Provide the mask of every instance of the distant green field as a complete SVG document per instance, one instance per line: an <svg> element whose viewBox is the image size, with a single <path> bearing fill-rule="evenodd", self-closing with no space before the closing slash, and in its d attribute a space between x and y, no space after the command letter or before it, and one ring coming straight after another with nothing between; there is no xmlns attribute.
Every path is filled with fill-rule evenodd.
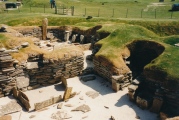
<svg viewBox="0 0 179 120"><path fill-rule="evenodd" d="M64 13L62 8L65 8L70 11L71 6L74 6L74 16L80 17L89 16L107 18L133 18L152 19L179 19L179 12L170 12L171 7L173 3L179 3L179 0L175 0L175 2L171 2L171 0L165 0L165 2L160 2L159 4L159 0L109 0L56 0L56 4L57 8L58 8L57 13L62 15ZM6 11L0 10L0 17L2 18L1 14L5 13L6 14L16 14L37 13L42 13L55 14L55 9L51 9L50 6L49 0L45 1L41 0L24 0L23 2L23 6L16 10L12 10ZM14 1L16 0L11 0Z"/></svg>

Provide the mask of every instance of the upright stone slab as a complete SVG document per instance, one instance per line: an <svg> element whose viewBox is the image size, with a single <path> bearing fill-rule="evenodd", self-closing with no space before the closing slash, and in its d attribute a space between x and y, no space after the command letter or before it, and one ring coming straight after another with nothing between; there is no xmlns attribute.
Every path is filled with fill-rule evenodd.
<svg viewBox="0 0 179 120"><path fill-rule="evenodd" d="M21 76L22 77L18 77L16 78L17 86L18 89L29 86L29 77Z"/></svg>
<svg viewBox="0 0 179 120"><path fill-rule="evenodd" d="M57 103L62 100L62 98L60 94L59 96L50 98L50 99L40 102L34 104L35 108L35 110L39 110L43 108L47 107L56 103Z"/></svg>
<svg viewBox="0 0 179 120"><path fill-rule="evenodd" d="M43 18L42 25L42 39L45 40L46 40L47 36L47 32L48 20L46 17L44 20Z"/></svg>
<svg viewBox="0 0 179 120"><path fill-rule="evenodd" d="M21 91L19 91L18 94L18 98L17 98L26 109L28 112L31 107L29 102L29 98L25 95L27 94L25 94Z"/></svg>
<svg viewBox="0 0 179 120"><path fill-rule="evenodd" d="M22 110L22 107L16 102L18 101L13 100L5 105L1 106L0 111L0 116L12 113L17 112Z"/></svg>
<svg viewBox="0 0 179 120"><path fill-rule="evenodd" d="M70 41L69 40L70 35L70 31L65 31L64 36L65 43L66 42Z"/></svg>
<svg viewBox="0 0 179 120"><path fill-rule="evenodd" d="M112 80L112 88L115 92L119 91L120 87L120 85L116 82L118 81Z"/></svg>
<svg viewBox="0 0 179 120"><path fill-rule="evenodd" d="M158 97L156 97L153 99L153 103L151 108L150 111L155 113L159 113L161 108L163 104L163 99Z"/></svg>
<svg viewBox="0 0 179 120"><path fill-rule="evenodd" d="M64 101L70 98L71 93L72 91L72 87L66 87L66 88L63 98Z"/></svg>

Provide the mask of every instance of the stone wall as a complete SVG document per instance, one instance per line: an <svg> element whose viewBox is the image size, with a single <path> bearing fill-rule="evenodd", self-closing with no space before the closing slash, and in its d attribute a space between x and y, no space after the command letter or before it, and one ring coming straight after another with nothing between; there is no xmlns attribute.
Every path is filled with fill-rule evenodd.
<svg viewBox="0 0 179 120"><path fill-rule="evenodd" d="M179 90L173 90L165 88L164 83L160 82L158 82L155 80L144 78L141 80L137 80L136 78L128 88L129 91L128 92L129 99L134 102L140 107L144 109L150 109L151 112L158 113L162 111L167 114L167 116L171 117L179 115Z"/></svg>
<svg viewBox="0 0 179 120"><path fill-rule="evenodd" d="M61 42L62 41L66 41L68 39L72 42L75 43L80 43L82 44L91 43L91 40L94 39L100 39L96 36L96 32L97 28L95 27L85 31L86 30L80 30L80 29L75 27L75 28L70 27L66 26L60 26L62 27L54 26L48 26L47 29L46 39L49 40L57 40ZM23 36L28 37L35 37L41 40L43 39L42 36L42 27L32 26L27 26L25 27L13 27L13 29L17 31L23 35ZM69 33L69 35L67 39L66 33ZM94 37L95 36L97 37Z"/></svg>
<svg viewBox="0 0 179 120"><path fill-rule="evenodd" d="M55 83L59 82L63 79L74 77L78 75L82 72L84 63L83 52L79 52L72 56L70 54L65 53L63 58L62 58L57 61L58 60L48 59L44 59L42 55L38 55L34 56L29 55L29 62L19 65L17 65L17 61L15 61L12 57L9 52L15 52L13 51L5 50L1 50L0 53L0 97L3 97L8 95L12 93L12 89L15 87L19 90L24 91L33 89L37 88L41 86L51 85Z"/></svg>
<svg viewBox="0 0 179 120"><path fill-rule="evenodd" d="M26 37L30 36L35 37L41 39L42 39L42 28L40 27L35 26L33 27L24 27L26 28L20 27L15 27L12 29L16 30L24 36Z"/></svg>
<svg viewBox="0 0 179 120"><path fill-rule="evenodd" d="M78 53L79 54L70 58L69 59L68 54L65 54L63 59L62 59L58 61L50 60L44 60L37 62L29 62L27 63L25 71L27 71L28 74L30 78L30 86L32 87L28 87L28 89L32 89L34 87L42 85L44 86L52 84L62 81L60 80L65 78L65 79L69 78L74 77L80 74L83 69L83 62L84 58L83 57L83 53L80 54Z"/></svg>
<svg viewBox="0 0 179 120"><path fill-rule="evenodd" d="M19 27L21 28L17 27L12 28L16 30L24 36L27 37L29 36L39 38L41 41L42 37L42 27L33 26L35 27L30 26L32 27ZM51 27L53 28L48 27L47 30L47 39L58 39L56 38L61 39L63 40L64 36L64 31L66 30L62 30L58 28L60 27Z"/></svg>
<svg viewBox="0 0 179 120"><path fill-rule="evenodd" d="M111 82L112 82L112 88L114 91L118 91L123 89L123 88L128 86L132 81L132 72L128 69L125 70L120 68L117 68L111 65L110 63L106 62L104 61L106 60L101 60L101 61L95 58L93 59L94 69L100 76L101 76ZM125 73L123 72L126 71Z"/></svg>
<svg viewBox="0 0 179 120"><path fill-rule="evenodd" d="M13 57L9 54L12 52L15 52L13 51L2 49L0 51L0 97L2 97L10 94L11 93L11 89L16 86L16 78L15 76L17 76L17 77L23 75L23 70L19 69L20 68L15 69L13 65L17 62L12 58Z"/></svg>

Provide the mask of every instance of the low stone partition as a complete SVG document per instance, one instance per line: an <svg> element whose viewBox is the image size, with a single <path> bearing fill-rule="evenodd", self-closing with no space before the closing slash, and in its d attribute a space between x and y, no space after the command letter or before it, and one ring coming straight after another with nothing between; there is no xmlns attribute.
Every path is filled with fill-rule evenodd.
<svg viewBox="0 0 179 120"><path fill-rule="evenodd" d="M83 62L84 58L83 57L83 53L78 53L78 55L71 58L68 57L68 54L65 54L63 59L62 59L58 61L49 60L45 60L38 62L29 62L27 63L25 71L27 72L30 78L30 86L32 87L28 87L28 89L32 89L34 87L42 85L44 86L54 84L61 81L61 79L65 78L65 79L73 77L79 75L83 69Z"/></svg>
<svg viewBox="0 0 179 120"><path fill-rule="evenodd" d="M26 27L25 28L23 27L13 27L14 30L16 30L24 36L27 37L31 36L34 37L41 39L42 39L42 28L37 26L30 26Z"/></svg>
<svg viewBox="0 0 179 120"><path fill-rule="evenodd" d="M112 82L112 88L114 91L118 91L124 89L122 88L127 87L130 83L131 85L132 79L132 72L128 69L127 68L125 72L127 73L120 72L122 73L118 72L120 71L120 68L115 68L112 66L110 66L110 64L108 62L100 61L94 58L93 61L94 66L94 70L101 76L111 82ZM123 71L122 69L121 71Z"/></svg>
<svg viewBox="0 0 179 120"><path fill-rule="evenodd" d="M29 56L30 62L25 63L20 65L17 65L18 62L11 57L10 52L15 52L12 50L13 51L7 50L1 50L0 53L0 97L3 97L8 95L12 93L12 90L14 87L22 91L30 90L43 86L51 85L59 82L63 79L74 77L78 75L82 72L84 63L83 52L76 52L74 51L70 53L64 53L64 56L58 60L49 59L43 58L43 55L38 55L33 58Z"/></svg>
<svg viewBox="0 0 179 120"><path fill-rule="evenodd" d="M22 35L20 36L29 37L33 37L37 38L41 40L46 40L57 41L61 42L62 41L70 41L72 43L76 43L85 44L90 43L95 40L99 41L99 36L95 35L96 31L97 30L101 27L100 26L96 26L87 30L81 30L80 28L67 26L48 26L48 22L47 25L43 22L42 26L35 26L15 27L11 27ZM46 32L43 32L44 31Z"/></svg>

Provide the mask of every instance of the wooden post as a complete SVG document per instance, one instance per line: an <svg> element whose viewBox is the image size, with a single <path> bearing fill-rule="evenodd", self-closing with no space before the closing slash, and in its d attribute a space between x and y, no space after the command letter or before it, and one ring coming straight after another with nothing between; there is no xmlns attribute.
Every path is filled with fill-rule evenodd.
<svg viewBox="0 0 179 120"><path fill-rule="evenodd" d="M113 11L112 17L114 17L114 8Z"/></svg>
<svg viewBox="0 0 179 120"><path fill-rule="evenodd" d="M86 15L86 7L85 9L85 17Z"/></svg>
<svg viewBox="0 0 179 120"><path fill-rule="evenodd" d="M143 16L143 8L141 11L141 19Z"/></svg>
<svg viewBox="0 0 179 120"><path fill-rule="evenodd" d="M55 6L55 14L57 14L57 6Z"/></svg>
<svg viewBox="0 0 179 120"><path fill-rule="evenodd" d="M98 16L99 18L100 9L98 9Z"/></svg>
<svg viewBox="0 0 179 120"><path fill-rule="evenodd" d="M128 10L127 8L126 17L127 19L128 16Z"/></svg>
<svg viewBox="0 0 179 120"><path fill-rule="evenodd" d="M44 14L45 12L45 4L44 6Z"/></svg>
<svg viewBox="0 0 179 120"><path fill-rule="evenodd" d="M71 15L74 16L74 6L71 6Z"/></svg>
<svg viewBox="0 0 179 120"><path fill-rule="evenodd" d="M63 16L65 11L64 10L65 9L63 4L63 14Z"/></svg>
<svg viewBox="0 0 179 120"><path fill-rule="evenodd" d="M31 11L31 4L30 6L30 13Z"/></svg>
<svg viewBox="0 0 179 120"><path fill-rule="evenodd" d="M171 11L171 20L173 16L173 11Z"/></svg>

